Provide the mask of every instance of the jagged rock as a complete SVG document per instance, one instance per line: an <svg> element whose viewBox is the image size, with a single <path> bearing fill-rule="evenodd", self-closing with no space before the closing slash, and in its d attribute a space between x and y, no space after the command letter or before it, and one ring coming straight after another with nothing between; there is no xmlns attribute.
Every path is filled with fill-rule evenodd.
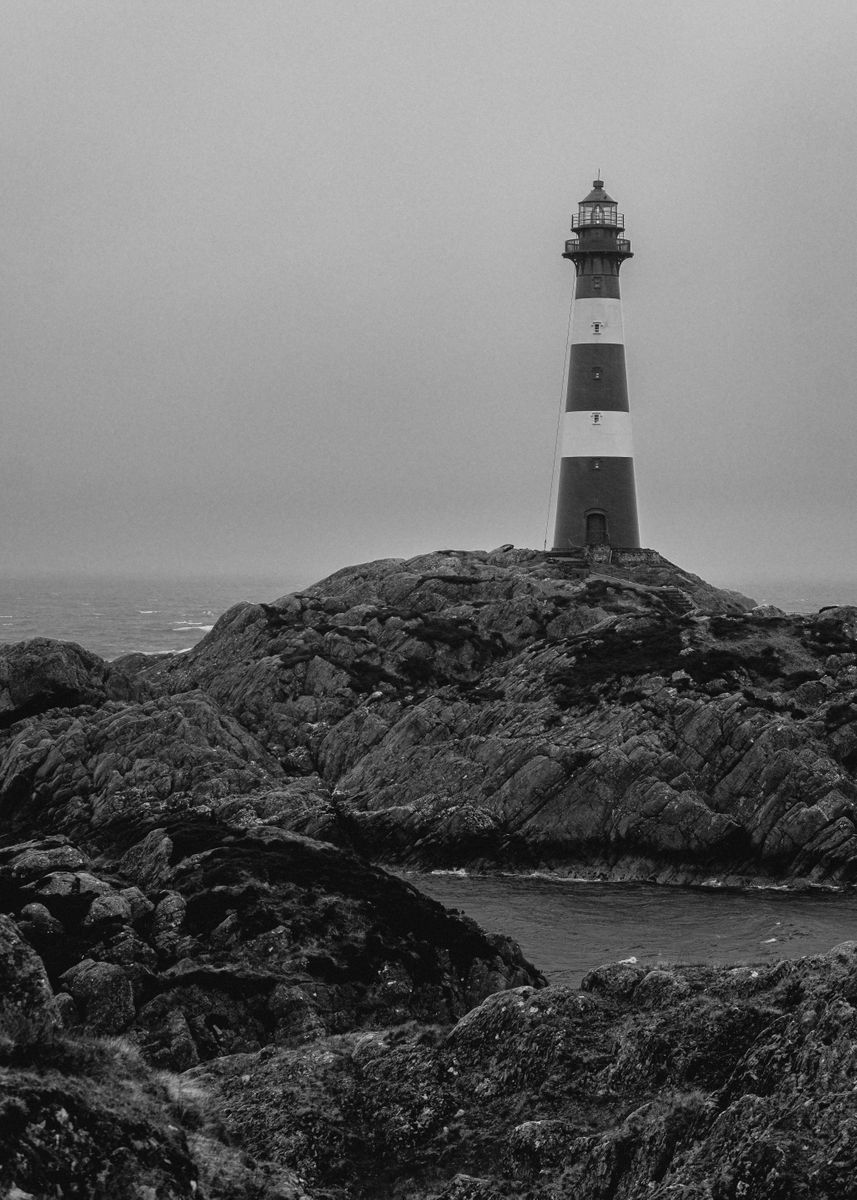
<svg viewBox="0 0 857 1200"><path fill-rule="evenodd" d="M119 894L128 906L131 922L136 923L144 920L154 911L154 905L136 885L120 889Z"/></svg>
<svg viewBox="0 0 857 1200"><path fill-rule="evenodd" d="M80 1013L71 995L67 992L59 991L55 997L55 1001L60 1023L64 1029L72 1029L81 1023Z"/></svg>
<svg viewBox="0 0 857 1200"><path fill-rule="evenodd" d="M639 1200L650 1195L740 1197L774 1200L805 1195L824 1200L852 1195L857 1152L850 1132L857 1117L857 1012L851 1003L857 978L857 956L846 952L756 969L752 992L737 991L732 970L677 966L659 999L641 985L624 995L599 995L558 987L492 995L444 1036L417 1030L409 1037L330 1038L307 1047L236 1056L197 1066L186 1076L216 1096L228 1130L255 1153L301 1173L311 1187L339 1188L342 1195L429 1200L460 1195L505 1197L509 1200Z"/></svg>
<svg viewBox="0 0 857 1200"><path fill-rule="evenodd" d="M572 1145L581 1132L578 1127L560 1119L538 1119L524 1122L513 1129L509 1137L508 1154L515 1174L522 1178L538 1176L545 1169L561 1166L568 1161Z"/></svg>
<svg viewBox="0 0 857 1200"><path fill-rule="evenodd" d="M171 870L170 888L155 910L152 936L161 950L184 956L161 973L158 993L140 1012L138 1020L155 1040L169 1011L179 1006L185 1015L201 1058L368 1024L388 1024L414 1019L446 1021L497 988L541 979L509 940L488 937L471 922L451 915L408 885L328 845L272 829L241 837L203 828L200 833L201 851L180 860ZM169 943L159 931L158 914L170 903Z"/></svg>
<svg viewBox="0 0 857 1200"><path fill-rule="evenodd" d="M25 905L21 910L18 920L19 928L23 930L24 924L30 929L34 935L43 939L54 939L63 935L64 928L61 922L51 914L49 909L43 904L34 902Z"/></svg>
<svg viewBox="0 0 857 1200"><path fill-rule="evenodd" d="M689 986L684 977L674 971L662 969L655 969L647 972L635 987L635 1003L655 1007L671 1000L680 998L688 992Z"/></svg>
<svg viewBox="0 0 857 1200"><path fill-rule="evenodd" d="M268 1011L275 1022L272 1042L279 1045L289 1045L305 1040L311 1040L323 1035L325 1031L324 1023L310 994L306 989L295 984L278 983L272 990L268 1003Z"/></svg>
<svg viewBox="0 0 857 1200"><path fill-rule="evenodd" d="M684 881L719 872L735 879L857 880L857 609L832 609L808 618L763 610L656 561L619 580L504 546L494 553L449 552L352 567L293 597L231 610L192 653L106 665L76 649L39 641L0 656L0 813L7 844L0 853L0 965L9 975L0 1058L0 1144L21 1148L0 1165L0 1191L93 1194L93 1178L124 1200L124 1181L164 1196L268 1197L400 1200L579 1196L580 1200L691 1195L847 1197L853 1176L857 959L849 942L809 963L723 970L609 964L589 974L583 991L548 986L509 941L487 935L354 854L420 864L546 865L605 876ZM120 1031L166 1073L157 1081L131 1052L91 1041L92 1030Z"/></svg>
<svg viewBox="0 0 857 1200"><path fill-rule="evenodd" d="M119 860L126 878L103 877L92 860L87 871L39 873L55 863L52 841L11 848L4 901L59 991L63 1021L103 1032L125 1032L140 1039L152 1061L166 1067L189 1066L203 1058L276 1044L286 1045L363 1025L387 1025L420 1019L450 1021L495 989L542 980L509 939L484 934L473 922L452 915L405 883L335 847L273 829L260 828L253 836L240 836L210 818L195 812L174 815L167 828L148 829L144 819L122 824L122 846L136 835L140 840ZM61 848L69 865L83 857L75 846L65 842Z"/></svg>
<svg viewBox="0 0 857 1200"><path fill-rule="evenodd" d="M180 933L186 915L187 905L184 897L177 891L168 891L158 902L154 909L152 920L152 939L156 947L165 954L175 953L179 945Z"/></svg>
<svg viewBox="0 0 857 1200"><path fill-rule="evenodd" d="M159 813L190 805L204 806L228 795L270 786L281 777L276 763L244 728L200 692L133 703L108 702L97 709L50 713L19 723L0 738L0 807L8 829L29 832L46 828L78 837L97 837L100 828L119 826L131 814L136 820L142 812L153 818Z"/></svg>
<svg viewBox="0 0 857 1200"><path fill-rule="evenodd" d="M150 1071L135 1048L117 1037L102 1040L56 1032L37 1038L0 1039L0 1193L8 1200L61 1196L104 1198L115 1200L190 1200L202 1194L209 1200L314 1200L293 1173L277 1165L249 1162L247 1156L225 1142L215 1122L208 1122L206 1094L180 1085L176 1077Z"/></svg>
<svg viewBox="0 0 857 1200"><path fill-rule="evenodd" d="M125 897L115 892L99 895L93 900L83 922L84 926L96 926L106 923L118 922L123 923L130 922L132 918L131 906Z"/></svg>
<svg viewBox="0 0 857 1200"><path fill-rule="evenodd" d="M49 980L44 966L36 953L22 938L14 922L7 916L0 914L0 1039L18 1037L23 1029L31 1029L36 1037L57 1026L60 1019Z"/></svg>
<svg viewBox="0 0 857 1200"><path fill-rule="evenodd" d="M26 894L33 894L46 898L52 897L57 898L84 897L87 903L87 908L91 907L91 901L96 897L103 897L112 890L109 884L87 871L53 871L36 881L25 885L21 890Z"/></svg>
<svg viewBox="0 0 857 1200"><path fill-rule="evenodd" d="M857 609L830 609L808 617L769 612L655 559L615 575L580 572L529 550L493 553L452 551L350 567L311 588L269 604L235 606L190 653L128 662L134 696L23 716L0 736L0 813L10 834L24 837L47 827L72 837L89 854L123 842L123 825L144 815L151 828L182 808L214 816L241 832L271 824L349 847L378 860L424 866L544 867L598 877L697 883L716 875L756 882L800 878L822 883L857 880ZM152 857L146 887L167 878L171 849L164 843L135 850ZM27 653L52 656L54 644L43 642Z"/></svg>
<svg viewBox="0 0 857 1200"><path fill-rule="evenodd" d="M235 1147L227 1145L220 1139L199 1133L191 1133L188 1142L199 1171L199 1185L203 1196L225 1200L313 1200L296 1173L273 1164L254 1161ZM320 1195L317 1200L328 1200Z"/></svg>
<svg viewBox="0 0 857 1200"><path fill-rule="evenodd" d="M54 872L61 871L72 872L88 868L91 862L77 847L72 845L61 835L39 841L8 846L0 849L0 883L13 886L32 882Z"/></svg>
<svg viewBox="0 0 857 1200"><path fill-rule="evenodd" d="M125 972L116 964L85 959L64 973L61 980L72 996L88 1027L98 1033L118 1033L128 1028L134 1018L135 1010L132 986Z"/></svg>
<svg viewBox="0 0 857 1200"><path fill-rule="evenodd" d="M199 1063L199 1053L192 1030L182 1007L170 1007L169 1003L158 1004L156 1000L141 1011L140 1021L148 1025L146 1045L150 1061L175 1071L183 1071Z"/></svg>
<svg viewBox="0 0 857 1200"><path fill-rule="evenodd" d="M163 828L156 828L151 830L139 841L130 846L118 861L118 868L125 874L138 880L141 886L149 888L157 888L170 878L172 857L174 853L174 844Z"/></svg>
<svg viewBox="0 0 857 1200"><path fill-rule="evenodd" d="M620 962L597 967L587 973L580 984L582 990L605 996L622 997L631 995L646 975L645 969L630 962Z"/></svg>
<svg viewBox="0 0 857 1200"><path fill-rule="evenodd" d="M17 721L53 708L102 703L107 698L110 670L101 658L74 644L58 642L43 638L36 638L28 642L0 645L0 728L6 728Z"/></svg>

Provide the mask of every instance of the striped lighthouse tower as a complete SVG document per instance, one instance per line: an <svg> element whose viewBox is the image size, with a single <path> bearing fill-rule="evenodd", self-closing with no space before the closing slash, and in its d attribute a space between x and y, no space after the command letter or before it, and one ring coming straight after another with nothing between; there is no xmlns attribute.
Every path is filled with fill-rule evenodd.
<svg viewBox="0 0 857 1200"><path fill-rule="evenodd" d="M571 228L578 236L566 242L563 256L574 263L576 274L567 398L562 431L562 454L557 499L554 552L582 546L640 547L636 500L630 418L628 402L619 275L622 262L632 256L629 241L618 236L624 229L623 215L617 212L617 203L605 192L603 180L595 179L592 190L580 204Z"/></svg>

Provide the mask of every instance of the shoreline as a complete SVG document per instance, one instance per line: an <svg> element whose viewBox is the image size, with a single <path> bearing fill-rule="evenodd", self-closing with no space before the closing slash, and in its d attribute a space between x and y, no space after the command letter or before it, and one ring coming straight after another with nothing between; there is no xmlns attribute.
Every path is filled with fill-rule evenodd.
<svg viewBox="0 0 857 1200"><path fill-rule="evenodd" d="M857 884L818 882L799 878L794 880L772 880L757 876L743 875L710 876L704 879L694 880L620 874L607 874L599 870L588 874L575 867L572 874L548 868L516 871L498 867L493 869L484 865L476 867L431 868L405 867L380 860L377 865L391 874L406 878L411 876L471 879L503 878L517 880L534 879L561 884L604 885L633 888L638 887L665 888L698 892L732 892L746 894L757 892L840 896L857 895Z"/></svg>

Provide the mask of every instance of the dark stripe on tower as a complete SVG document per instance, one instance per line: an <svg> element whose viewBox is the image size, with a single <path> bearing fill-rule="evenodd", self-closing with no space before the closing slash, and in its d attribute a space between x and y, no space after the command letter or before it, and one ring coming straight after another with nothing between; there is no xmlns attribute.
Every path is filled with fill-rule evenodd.
<svg viewBox="0 0 857 1200"><path fill-rule="evenodd" d="M625 359L625 349L623 344L608 344L581 343L572 345L566 405L566 411L629 411Z"/></svg>
<svg viewBox="0 0 857 1200"><path fill-rule="evenodd" d="M618 273L614 274L579 274L576 279L575 292L575 298L595 298L616 299L620 298Z"/></svg>
<svg viewBox="0 0 857 1200"><path fill-rule="evenodd" d="M562 458L559 482L559 494L564 501L558 511L554 546L559 550L588 544L587 518L603 512L606 516L608 541L614 546L639 547L639 530L637 521L634 467L632 458L574 458Z"/></svg>

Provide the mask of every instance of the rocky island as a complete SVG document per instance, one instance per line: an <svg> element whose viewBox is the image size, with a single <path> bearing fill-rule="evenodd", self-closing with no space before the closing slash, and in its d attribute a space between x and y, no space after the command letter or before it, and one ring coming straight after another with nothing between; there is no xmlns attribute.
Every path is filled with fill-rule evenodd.
<svg viewBox="0 0 857 1200"><path fill-rule="evenodd" d="M464 1200L638 1197L846 1197L854 1192L856 946L846 942L824 957L760 968L606 966L589 974L580 990L550 986L513 943L430 901L384 866L540 869L621 880L847 886L857 874L857 609L792 616L711 586L655 556L620 570L504 547L490 553L452 551L350 567L295 595L232 608L190 653L105 662L78 646L41 639L0 648L0 1184L4 1197L237 1198Z"/></svg>

